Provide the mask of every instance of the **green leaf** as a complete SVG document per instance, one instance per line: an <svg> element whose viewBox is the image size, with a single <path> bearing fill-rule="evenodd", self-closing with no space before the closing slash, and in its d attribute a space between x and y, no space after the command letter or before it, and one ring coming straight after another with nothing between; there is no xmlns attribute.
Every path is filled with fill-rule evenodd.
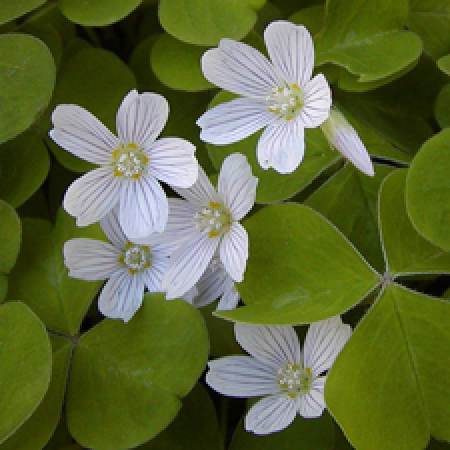
<svg viewBox="0 0 450 450"><path fill-rule="evenodd" d="M62 249L64 242L71 238L79 237L103 239L104 235L98 224L83 228L77 228L74 219L60 209L56 219L56 224L53 229L50 222L39 219L23 219L22 245L18 260L10 275L9 282L8 298L21 298L40 318L48 328L67 334L74 335L78 332L81 322L91 302L102 283L101 281L84 281L68 277L67 270L64 265Z"/></svg>
<svg viewBox="0 0 450 450"><path fill-rule="evenodd" d="M321 417L313 419L307 419L297 416L291 425L281 431L269 435L259 436L250 432L246 432L241 421L235 430L229 450L272 450L276 449L289 450L333 450L333 424L332 420L326 411Z"/></svg>
<svg viewBox="0 0 450 450"><path fill-rule="evenodd" d="M271 203L290 198L305 188L317 177L340 158L336 152L331 151L330 147L320 128L314 129L305 129L305 156L298 168L291 174L281 175L272 169L265 170L261 168L257 160L256 153L257 144L261 131L234 144L217 146L211 144L207 144L209 154L215 168L219 170L222 163L227 156L236 152L245 154L252 168L253 173L259 180L256 198L257 203ZM231 100L237 96L222 90L213 100L209 106L211 107L223 102Z"/></svg>
<svg viewBox="0 0 450 450"><path fill-rule="evenodd" d="M12 140L0 145L0 198L10 203L13 207L17 208L33 195L46 179L50 166L50 159L46 148L39 135L33 132L26 132Z"/></svg>
<svg viewBox="0 0 450 450"><path fill-rule="evenodd" d="M411 157L423 143L427 139L433 134L433 130L426 120L413 111L403 108L394 96L388 98L379 95L379 91L377 90L365 93L349 93L342 91L336 89L333 93L339 108L344 110L347 117L347 112L363 124L373 129L376 134L399 150L394 157L400 159L402 153L407 155L402 157L411 159Z"/></svg>
<svg viewBox="0 0 450 450"><path fill-rule="evenodd" d="M450 55L446 55L446 56L441 57L437 62L438 67L445 73L448 75L450 75Z"/></svg>
<svg viewBox="0 0 450 450"><path fill-rule="evenodd" d="M434 244L446 250L450 250L450 186L448 182L448 175L450 171L450 160L448 156L450 149L450 128L442 131L430 139L423 145L411 164L406 183L406 201L407 211L413 225L419 233Z"/></svg>
<svg viewBox="0 0 450 450"><path fill-rule="evenodd" d="M213 46L217 45L221 38L242 39L255 25L257 18L256 11L264 5L266 0L160 0L158 13L160 22L165 30L179 40L196 45Z"/></svg>
<svg viewBox="0 0 450 450"><path fill-rule="evenodd" d="M325 7L322 3L317 5L312 5L306 8L300 10L295 13L289 17L289 21L294 23L305 26L308 30L313 36L317 34L322 29L324 22L325 11Z"/></svg>
<svg viewBox="0 0 450 450"><path fill-rule="evenodd" d="M104 26L112 24L122 19L138 7L142 0L89 0L81 2L77 0L61 0L60 5L62 13L71 21L78 24L86 26Z"/></svg>
<svg viewBox="0 0 450 450"><path fill-rule="evenodd" d="M423 41L424 51L434 59L437 59L450 52L450 36L448 31L450 26L450 5L448 2L439 0L410 0L410 11L408 23L409 27L419 35Z"/></svg>
<svg viewBox="0 0 450 450"><path fill-rule="evenodd" d="M385 179L380 189L379 210L380 229L382 237L385 256L389 275L393 276L426 273L450 273L450 254L435 246L418 234L411 224L406 211L405 194L407 170L398 170Z"/></svg>
<svg viewBox="0 0 450 450"><path fill-rule="evenodd" d="M436 99L435 108L435 116L437 121L441 127L441 128L445 128L450 126L450 83L445 86L442 89L439 93Z"/></svg>
<svg viewBox="0 0 450 450"><path fill-rule="evenodd" d="M124 96L137 85L131 70L115 54L102 49L87 48L78 51L61 65L55 90L51 103L45 114L45 121L41 124L45 135L52 127L50 119L51 113L57 104L74 104L84 107L106 125L111 131L115 132L115 118L117 110ZM93 169L93 165L75 156L54 144L51 139L47 138L50 149L61 164L70 170L78 172L83 172Z"/></svg>
<svg viewBox="0 0 450 450"><path fill-rule="evenodd" d="M405 0L394 2L386 0L328 0L326 7L325 22L322 31L316 36L316 65L320 65L330 62L346 68L350 72L359 76L359 81L366 82L378 80L392 75L409 66L418 59L422 51L422 43L419 37L414 33L403 30L407 17L409 3Z"/></svg>
<svg viewBox="0 0 450 450"><path fill-rule="evenodd" d="M188 394L204 369L208 355L208 339L205 325L199 311L182 300L166 301L162 294L147 294L140 309L130 322L126 324L119 320L106 319L80 339L73 360L68 392L67 407L68 422L71 433L81 445L92 448L113 450L133 447L149 440L165 428L173 419L181 406L181 398Z"/></svg>
<svg viewBox="0 0 450 450"><path fill-rule="evenodd" d="M221 450L221 445L217 417L214 406L208 393L202 384L198 383L186 397L183 402L180 412L173 422L163 431L152 440L138 448L142 450Z"/></svg>
<svg viewBox="0 0 450 450"><path fill-rule="evenodd" d="M21 223L19 217L13 208L4 201L0 200L0 246L1 250L0 265L0 273L8 274L15 264L18 256L21 240Z"/></svg>
<svg viewBox="0 0 450 450"><path fill-rule="evenodd" d="M3 2L0 6L0 24L3 24L19 17L29 12L38 7L46 2L46 0L19 0L17 1L11 1Z"/></svg>
<svg viewBox="0 0 450 450"><path fill-rule="evenodd" d="M375 177L369 177L361 173L349 163L343 169L338 172L308 198L306 204L319 212L333 223L355 246L361 253L380 273L384 273L384 261L380 243L378 228L377 199L379 186L385 177L392 171L392 167L380 165L375 165Z"/></svg>
<svg viewBox="0 0 450 450"><path fill-rule="evenodd" d="M295 204L281 204L264 208L246 221L245 226L249 234L250 254L243 282L237 287L246 306L232 311L215 312L217 316L241 322L272 324L293 324L308 323L324 319L344 312L356 304L378 285L378 275L365 261L345 237L319 214L306 206Z"/></svg>
<svg viewBox="0 0 450 450"><path fill-rule="evenodd" d="M61 415L62 408L67 379L69 359L72 349L72 343L65 338L52 336L51 340L53 348L53 356L52 375L48 390L39 406L30 418L8 439L2 443L2 450L34 450L43 448L49 440L55 430Z"/></svg>
<svg viewBox="0 0 450 450"><path fill-rule="evenodd" d="M11 302L0 306L0 358L2 362L0 366L0 385L2 389L0 396L0 443L6 439L30 416L40 403L46 392L50 381L52 360L50 342L44 326L40 321L26 306L19 302Z"/></svg>
<svg viewBox="0 0 450 450"><path fill-rule="evenodd" d="M11 33L0 35L0 77L3 81L0 87L0 96L2 100L0 104L0 143L15 137L33 124L42 110L46 107L50 100L55 82L56 69L52 56L47 46L38 39L28 35Z"/></svg>
<svg viewBox="0 0 450 450"><path fill-rule="evenodd" d="M151 66L154 72L161 82L173 89L189 91L198 91L213 88L214 86L204 78L200 66L200 58L207 48L185 43L178 40L167 34L162 34L153 45L151 55ZM176 64L172 63L176 60Z"/></svg>
<svg viewBox="0 0 450 450"><path fill-rule="evenodd" d="M448 383L450 376L450 367L448 363L448 349L450 345L450 329L446 326L450 321L450 304L409 290L396 284L387 286L375 304L356 329L353 335L338 357L328 375L325 392L327 406L354 447L367 449L420 450L426 447L430 433L439 439L450 440L450 389Z"/></svg>

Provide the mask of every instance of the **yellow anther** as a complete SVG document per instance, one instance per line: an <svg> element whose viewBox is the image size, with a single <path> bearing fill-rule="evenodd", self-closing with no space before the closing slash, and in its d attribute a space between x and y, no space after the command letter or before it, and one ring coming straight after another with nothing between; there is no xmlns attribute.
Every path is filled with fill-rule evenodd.
<svg viewBox="0 0 450 450"><path fill-rule="evenodd" d="M140 176L139 172L138 174L136 174L132 175L133 180L134 179L138 179Z"/></svg>
<svg viewBox="0 0 450 450"><path fill-rule="evenodd" d="M310 368L308 367L306 368L305 369L305 370L310 377L312 373Z"/></svg>
<svg viewBox="0 0 450 450"><path fill-rule="evenodd" d="M293 83L292 86L293 89L299 89L299 86L295 83Z"/></svg>
<svg viewBox="0 0 450 450"><path fill-rule="evenodd" d="M218 202L210 201L209 204L210 208L218 208L222 205Z"/></svg>
<svg viewBox="0 0 450 450"><path fill-rule="evenodd" d="M209 232L209 238L218 237L219 235L220 234L216 231L213 230Z"/></svg>
<svg viewBox="0 0 450 450"><path fill-rule="evenodd" d="M129 268L131 269L129 269L130 274L136 274L138 271L134 269Z"/></svg>
<svg viewBox="0 0 450 450"><path fill-rule="evenodd" d="M119 149L115 149L117 150L114 150L112 154L114 159L116 159L119 153L120 153Z"/></svg>
<svg viewBox="0 0 450 450"><path fill-rule="evenodd" d="M134 143L132 142L128 144L128 147L133 149L137 149L139 147Z"/></svg>
<svg viewBox="0 0 450 450"><path fill-rule="evenodd" d="M294 117L292 116L287 116L284 118L288 121L292 120Z"/></svg>
<svg viewBox="0 0 450 450"><path fill-rule="evenodd" d="M145 166L148 162L148 157L144 155L142 155L142 161Z"/></svg>
<svg viewBox="0 0 450 450"><path fill-rule="evenodd" d="M282 87L278 87L278 92L283 92L283 88Z"/></svg>
<svg viewBox="0 0 450 450"><path fill-rule="evenodd" d="M128 249L134 246L136 244L132 244L134 243L128 241L125 246L126 249Z"/></svg>
<svg viewBox="0 0 450 450"><path fill-rule="evenodd" d="M123 176L123 172L118 171L115 167L114 171L114 175L117 176Z"/></svg>
<svg viewBox="0 0 450 450"><path fill-rule="evenodd" d="M123 255L119 257L118 260L120 264L124 264L124 259Z"/></svg>

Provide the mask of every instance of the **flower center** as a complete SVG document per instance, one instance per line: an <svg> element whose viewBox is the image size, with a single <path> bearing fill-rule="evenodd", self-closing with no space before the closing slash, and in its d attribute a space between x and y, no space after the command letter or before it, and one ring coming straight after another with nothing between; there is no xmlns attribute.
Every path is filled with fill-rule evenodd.
<svg viewBox="0 0 450 450"><path fill-rule="evenodd" d="M206 234L211 238L221 236L228 232L232 223L231 215L224 205L218 202L209 201L208 207L204 208L194 216L197 221L196 226L202 232Z"/></svg>
<svg viewBox="0 0 450 450"><path fill-rule="evenodd" d="M295 118L304 106L304 94L301 88L295 83L289 85L287 84L282 87L276 87L272 89L272 94L265 98L269 104L269 111L273 113L278 117L283 118L288 121Z"/></svg>
<svg viewBox="0 0 450 450"><path fill-rule="evenodd" d="M123 253L119 258L119 262L128 268L130 273L133 274L137 273L151 266L151 259L150 250L148 246L141 246L130 243L127 243L126 248Z"/></svg>
<svg viewBox="0 0 450 450"><path fill-rule="evenodd" d="M294 364L289 363L285 367L278 370L278 383L281 388L289 397L294 398L308 393L312 385L312 374L310 368L302 368Z"/></svg>
<svg viewBox="0 0 450 450"><path fill-rule="evenodd" d="M127 144L121 144L121 146L112 152L113 160L112 162L114 175L118 177L134 178L136 179L140 177L140 175L148 162L148 157L144 154L142 149L132 142Z"/></svg>

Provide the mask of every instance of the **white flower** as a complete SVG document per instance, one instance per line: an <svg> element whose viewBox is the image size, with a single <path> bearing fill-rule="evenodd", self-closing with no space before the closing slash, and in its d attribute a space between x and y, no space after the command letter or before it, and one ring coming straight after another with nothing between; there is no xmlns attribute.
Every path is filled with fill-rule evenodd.
<svg viewBox="0 0 450 450"><path fill-rule="evenodd" d="M180 138L168 138L156 139L161 132L168 118L169 107L165 98L158 94L148 93L139 94L134 89L124 98L116 116L117 137L112 134L102 123L86 110L76 105L58 105L52 115L53 128L49 133L51 138L59 145L80 158L100 166L73 182L67 190L63 204L66 211L77 219L77 226L86 226L99 220L112 210L115 205L119 204L119 221L126 235L132 239L148 235L153 232L162 232L165 228L168 215L168 202L164 191L157 180L179 187L190 187L197 179L198 165L194 155L195 147L190 143Z"/></svg>
<svg viewBox="0 0 450 450"><path fill-rule="evenodd" d="M218 48L208 50L203 56L201 62L203 74L207 80L220 87L243 97L218 105L204 113L196 122L202 129L200 137L204 141L218 145L229 144L243 139L266 126L257 145L257 156L259 163L263 169L273 168L280 173L290 173L298 167L304 155L304 128L313 128L322 124L328 117L331 104L331 90L323 74L319 74L311 79L314 63L314 52L312 38L306 28L284 21L275 21L268 25L264 33L264 40L272 63L260 52L246 44L229 39L221 39Z"/></svg>
<svg viewBox="0 0 450 450"><path fill-rule="evenodd" d="M336 109L332 107L330 116L321 126L322 130L331 146L340 152L346 158L358 169L367 175L372 176L375 174L372 162L368 153L363 143L355 130L341 113Z"/></svg>
<svg viewBox="0 0 450 450"><path fill-rule="evenodd" d="M216 254L213 258L196 285L198 292L192 302L194 306L199 308L208 305L220 297L220 300L217 306L217 310L230 310L236 308L240 297L233 280L225 269L220 261L220 259Z"/></svg>
<svg viewBox="0 0 450 450"><path fill-rule="evenodd" d="M69 276L85 280L103 280L108 279L99 296L98 305L100 312L108 318L119 318L127 322L139 308L142 302L145 287L151 292L162 292L161 281L168 264L171 248L161 243L157 243L150 245L139 245L127 239L120 226L116 207L110 213L100 220L100 226L112 244L91 239L77 238L65 242L63 250L66 265L69 270ZM146 241L150 242L150 238Z"/></svg>
<svg viewBox="0 0 450 450"><path fill-rule="evenodd" d="M178 243L179 247L171 256L168 268L163 279L162 285L168 299L180 297L195 285L205 271L217 250L222 265L232 279L238 282L242 281L248 257L248 234L239 222L250 210L254 204L258 179L252 175L251 168L244 155L235 153L229 156L223 162L218 179L218 193L216 192L204 171L199 167L198 181L190 189L175 189L186 200L176 199L169 199L170 212L166 232L161 236L170 244Z"/></svg>
<svg viewBox="0 0 450 450"><path fill-rule="evenodd" d="M206 383L221 394L237 397L252 397L267 396L256 403L249 411L245 419L245 429L261 435L283 430L294 420L297 413L306 418L320 417L325 407L324 392L326 376L321 374L331 368L337 356L351 335L351 326L342 323L340 316L311 324L306 336L302 353L296 331L290 326L266 326L243 324L235 324L235 333L237 341L252 356L230 356L209 362L209 371L206 376Z"/></svg>

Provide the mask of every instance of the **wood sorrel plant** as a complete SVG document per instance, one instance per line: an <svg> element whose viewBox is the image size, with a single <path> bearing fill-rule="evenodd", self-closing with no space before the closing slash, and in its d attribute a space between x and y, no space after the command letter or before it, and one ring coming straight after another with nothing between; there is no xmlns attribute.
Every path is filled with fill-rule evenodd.
<svg viewBox="0 0 450 450"><path fill-rule="evenodd" d="M0 448L27 450L62 448L210 450L317 449L409 450L444 447L450 440L450 312L449 295L450 253L450 87L450 11L442 2L329 0L325 2L192 0L120 1L27 0L0 4L0 219L2 250L0 254Z"/></svg>

